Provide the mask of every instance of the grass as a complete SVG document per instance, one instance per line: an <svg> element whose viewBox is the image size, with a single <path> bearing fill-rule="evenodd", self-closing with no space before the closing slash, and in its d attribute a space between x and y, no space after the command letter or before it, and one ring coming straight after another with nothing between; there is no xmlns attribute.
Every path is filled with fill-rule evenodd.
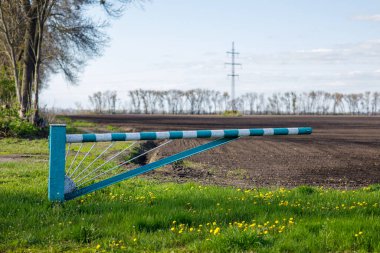
<svg viewBox="0 0 380 253"><path fill-rule="evenodd" d="M240 252L244 251L265 252L380 252L380 186L372 186L360 189L347 191L310 187L306 186L293 189L239 189L230 187L204 186L194 183L179 184L171 183L163 183L142 179L133 179L63 204L51 204L47 199L47 162L35 159L27 158L15 161L0 162L0 252L129 252L170 252L174 251L199 252ZM24 153L47 155L47 140L28 141L15 139L0 139L1 154Z"/></svg>

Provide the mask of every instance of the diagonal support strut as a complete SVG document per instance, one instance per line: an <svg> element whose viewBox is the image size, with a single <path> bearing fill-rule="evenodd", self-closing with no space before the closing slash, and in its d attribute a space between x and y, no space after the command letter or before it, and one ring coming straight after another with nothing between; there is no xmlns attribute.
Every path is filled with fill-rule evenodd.
<svg viewBox="0 0 380 253"><path fill-rule="evenodd" d="M218 139L196 147L184 151L151 163L123 173L93 184L74 191L64 195L65 200L70 200L77 197L81 196L106 187L115 184L119 182L136 176L150 171L174 162L184 159L191 156L208 150L228 143L235 140L240 137L233 137L229 138L224 138Z"/></svg>

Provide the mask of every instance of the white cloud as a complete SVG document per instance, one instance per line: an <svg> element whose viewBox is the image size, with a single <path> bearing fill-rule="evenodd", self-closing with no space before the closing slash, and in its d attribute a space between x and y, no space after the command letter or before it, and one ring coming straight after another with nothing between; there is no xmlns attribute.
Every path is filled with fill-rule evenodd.
<svg viewBox="0 0 380 253"><path fill-rule="evenodd" d="M259 64L280 64L284 65L301 64L327 64L338 65L345 64L380 65L380 40L370 40L353 44L343 44L334 46L330 48L322 48L306 49L286 52L275 54L251 54L243 59L247 62L253 62Z"/></svg>
<svg viewBox="0 0 380 253"><path fill-rule="evenodd" d="M353 20L364 21L380 22L380 14L376 14L374 15L358 15L353 17Z"/></svg>

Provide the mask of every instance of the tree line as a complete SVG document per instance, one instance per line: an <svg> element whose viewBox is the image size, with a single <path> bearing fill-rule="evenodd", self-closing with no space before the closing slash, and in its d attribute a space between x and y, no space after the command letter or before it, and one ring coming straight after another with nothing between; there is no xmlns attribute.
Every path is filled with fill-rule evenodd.
<svg viewBox="0 0 380 253"><path fill-rule="evenodd" d="M229 93L206 89L193 89L184 91L175 89L162 91L137 89L129 91L127 97L119 97L116 91L97 92L88 97L91 105L91 110L97 113L115 113L119 112L141 114L222 114L226 112L231 111L232 103ZM264 115L269 114L285 114L302 115L307 114L318 115L339 114L362 115L376 115L380 114L380 92L346 93L333 93L322 91L300 92L290 92L278 92L267 95L262 93L250 92L243 94L235 99L235 105L239 113L249 115L260 114Z"/></svg>

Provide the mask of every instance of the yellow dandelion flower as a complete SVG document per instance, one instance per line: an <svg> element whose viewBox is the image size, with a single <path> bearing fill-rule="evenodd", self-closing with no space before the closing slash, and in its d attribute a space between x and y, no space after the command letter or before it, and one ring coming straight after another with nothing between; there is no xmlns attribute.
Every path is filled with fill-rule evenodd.
<svg viewBox="0 0 380 253"><path fill-rule="evenodd" d="M134 238L133 241L136 242L137 240L137 238Z"/></svg>
<svg viewBox="0 0 380 253"><path fill-rule="evenodd" d="M96 249L97 250L101 248L101 245L99 244L97 244Z"/></svg>
<svg viewBox="0 0 380 253"><path fill-rule="evenodd" d="M218 226L214 231L214 235L216 235L220 233L220 229Z"/></svg>

